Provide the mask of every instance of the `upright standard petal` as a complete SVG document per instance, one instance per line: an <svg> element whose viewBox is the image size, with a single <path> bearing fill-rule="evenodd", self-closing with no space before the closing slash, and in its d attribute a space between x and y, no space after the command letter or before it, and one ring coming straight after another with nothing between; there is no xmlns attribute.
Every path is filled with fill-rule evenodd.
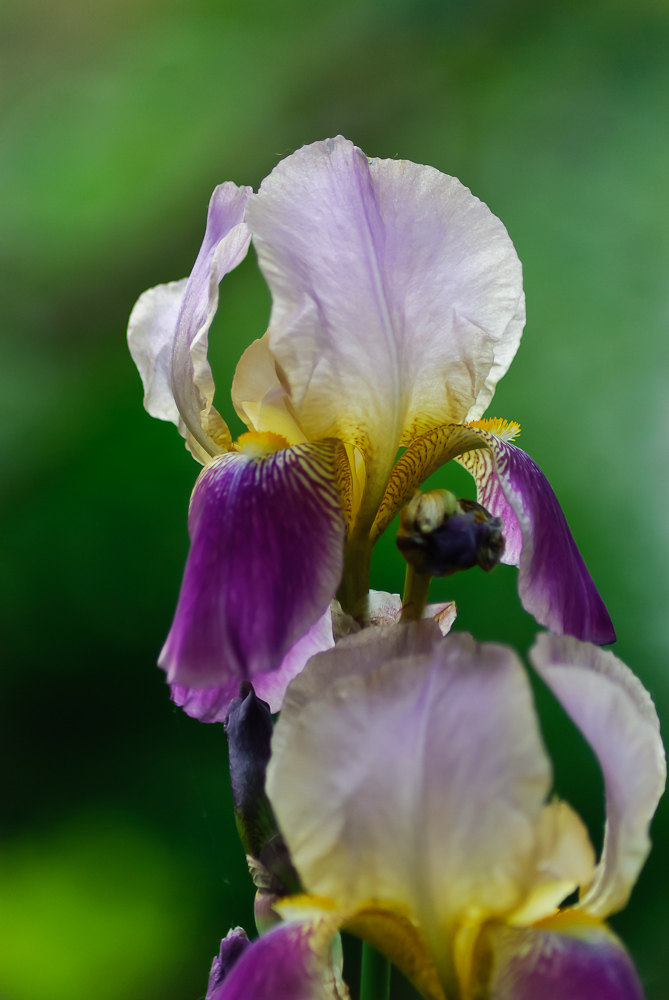
<svg viewBox="0 0 669 1000"><path fill-rule="evenodd" d="M433 622L374 629L343 639L333 650L315 657L290 687L273 740L266 788L304 888L354 911L370 901L407 912L420 928L444 983L454 980L449 942L459 921L505 914L521 903L534 878L534 845L550 780L550 769L538 731L529 686L522 666L511 651L495 646L479 647L468 635L443 637Z"/></svg>
<svg viewBox="0 0 669 1000"><path fill-rule="evenodd" d="M252 188L240 188L230 182L216 187L210 201L205 237L185 291L174 336L171 364L171 383L175 401L188 432L206 454L212 456L226 451L231 443L230 432L213 406L214 383L207 355L209 330L218 306L218 287L223 277L245 258L250 240L250 234L243 220L245 205Z"/></svg>
<svg viewBox="0 0 669 1000"><path fill-rule="evenodd" d="M559 917L534 928L522 929L498 926L488 930L486 945L489 949L489 959L481 964L487 969L487 982L478 984L478 989L466 994L467 999L480 998L487 1000L644 1000L643 988L630 957L613 933L601 924L575 920L569 915L565 922Z"/></svg>
<svg viewBox="0 0 669 1000"><path fill-rule="evenodd" d="M344 525L334 477L336 442L324 442L282 449L258 458L236 452L215 459L201 473L193 493L189 517L191 544L174 621L159 661L170 682L193 688L227 688L228 701L236 695L238 683L279 667L286 652L325 613L340 581L343 561Z"/></svg>
<svg viewBox="0 0 669 1000"><path fill-rule="evenodd" d="M519 567L518 590L523 605L540 623L558 634L568 634L585 641L601 644L614 642L616 637L610 617L574 541L558 501L545 476L530 457L501 434L488 429L485 425L499 426L501 422L486 422L483 426L467 428L476 432L485 447L462 454L457 460L474 476L477 488L477 499L491 514L501 517L506 545L502 561Z"/></svg>
<svg viewBox="0 0 669 1000"><path fill-rule="evenodd" d="M299 422L309 439L333 435L362 450L370 474L369 491L376 495L384 486L399 444L434 422L458 421L485 405L516 350L522 327L523 303L521 268L508 234L497 218L457 180L429 167L398 160L369 160L351 142L340 137L304 147L278 164L248 203L246 218L273 298L268 345L285 378Z"/></svg>
<svg viewBox="0 0 669 1000"><path fill-rule="evenodd" d="M624 907L650 848L648 829L666 782L666 765L657 714L649 694L627 666L609 652L571 638L542 634L529 654L531 662L569 714L595 752L603 773L606 794L607 822L603 855L594 879L577 905L593 915L604 917Z"/></svg>

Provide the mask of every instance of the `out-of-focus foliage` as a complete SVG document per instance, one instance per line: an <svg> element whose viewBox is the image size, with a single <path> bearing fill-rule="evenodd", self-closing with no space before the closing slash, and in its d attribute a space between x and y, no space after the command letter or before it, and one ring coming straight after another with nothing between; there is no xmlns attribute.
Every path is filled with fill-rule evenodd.
<svg viewBox="0 0 669 1000"><path fill-rule="evenodd" d="M210 189L224 179L257 185L280 157L304 143L342 131L372 155L406 157L457 175L505 221L525 266L529 323L518 355L489 413L521 421L524 445L550 477L619 632L618 652L650 687L662 715L669 709L667 605L669 553L667 504L669 177L669 13L664 0L344 0L320 4L304 0L59 0L6 0L0 15L0 282L0 457L3 469L2 608L3 678L0 714L5 779L0 866L0 996L5 1000L159 1000L203 996L210 959L230 924L252 925L250 888L232 820L222 727L200 725L172 708L154 658L168 629L186 553L186 504L197 470L173 428L152 420L141 410L141 386L123 344L127 315L142 289L187 274L199 247ZM666 808L655 823L656 849L619 927L638 962L651 1000L663 1000L667 974L668 825ZM515 571L501 566L489 578L477 571L434 584L434 599L456 597L461 628L526 649L535 630L515 596ZM212 339L220 409L236 428L227 393L234 365L245 344L264 331L270 300L251 256L227 281ZM580 739L543 691L546 737L557 766L557 784L596 830L601 822L601 780ZM374 569L376 587L400 590L403 570L390 532L381 544ZM433 481L472 495L465 473L449 468Z"/></svg>

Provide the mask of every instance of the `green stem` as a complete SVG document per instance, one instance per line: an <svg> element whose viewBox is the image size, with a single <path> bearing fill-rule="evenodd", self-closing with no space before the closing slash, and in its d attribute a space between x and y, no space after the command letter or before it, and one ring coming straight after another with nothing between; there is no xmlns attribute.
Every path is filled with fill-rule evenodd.
<svg viewBox="0 0 669 1000"><path fill-rule="evenodd" d="M346 544L343 578L337 596L344 611L354 616L363 626L368 624L368 615L366 601L369 589L369 580L372 551L373 547L368 537L353 536Z"/></svg>
<svg viewBox="0 0 669 1000"><path fill-rule="evenodd" d="M407 564L403 602L400 620L403 623L420 620L427 604L431 576L416 572L411 565Z"/></svg>
<svg viewBox="0 0 669 1000"><path fill-rule="evenodd" d="M390 980L391 966L386 958L369 945L363 942L362 947L361 981L360 986L360 1000L389 1000L390 994Z"/></svg>

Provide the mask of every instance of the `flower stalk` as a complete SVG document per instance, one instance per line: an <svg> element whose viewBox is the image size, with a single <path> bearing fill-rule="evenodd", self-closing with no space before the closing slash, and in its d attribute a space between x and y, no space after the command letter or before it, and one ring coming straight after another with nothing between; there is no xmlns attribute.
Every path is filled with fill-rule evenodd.
<svg viewBox="0 0 669 1000"><path fill-rule="evenodd" d="M363 941L362 948L362 955L360 989L360 1000L388 1000L390 995L391 967L389 961L379 952Z"/></svg>

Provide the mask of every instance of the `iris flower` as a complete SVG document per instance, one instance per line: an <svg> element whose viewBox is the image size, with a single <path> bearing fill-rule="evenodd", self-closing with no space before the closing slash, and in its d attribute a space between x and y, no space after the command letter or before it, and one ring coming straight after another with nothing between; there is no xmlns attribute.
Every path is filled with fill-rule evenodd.
<svg viewBox="0 0 669 1000"><path fill-rule="evenodd" d="M525 316L520 262L503 224L455 178L410 161L371 159L342 137L305 146L279 163L256 192L227 182L211 198L204 242L189 279L147 290L136 305L129 323L129 346L142 376L148 413L177 424L193 456L205 466L193 490L189 520L191 546L174 621L160 658L177 700L196 716L221 719L241 679L253 679L259 694L278 709L288 680L301 669L310 653L331 643L326 610L337 590L346 613L365 605L373 545L419 484L444 462L456 457L475 477L480 503L504 520L505 561L520 566L519 591L523 606L552 631L606 644L615 638L608 614L577 549L551 487L534 462L512 443L518 425L481 419L519 344ZM218 305L219 282L244 259L251 240L273 297L269 328L241 357L232 386L232 403L248 430L235 441L214 405L214 383L207 358L208 332Z"/></svg>
<svg viewBox="0 0 669 1000"><path fill-rule="evenodd" d="M542 743L526 670L510 648L476 644L467 634L442 638L433 622L363 631L314 658L290 687L273 739L266 789L307 896L288 898L278 909L293 922L303 913L302 941L336 921L385 952L430 1000L641 1000L642 990L630 957L603 920L624 906L649 850L648 827L664 785L666 769L657 716L649 695L627 667L611 653L569 637L541 634L530 655L533 665L592 747L603 772L607 811L604 846L598 863L583 823L567 803L551 796L551 766ZM561 906L578 889L578 902ZM299 999L322 996L305 990ZM291 922L283 933L298 934Z"/></svg>

